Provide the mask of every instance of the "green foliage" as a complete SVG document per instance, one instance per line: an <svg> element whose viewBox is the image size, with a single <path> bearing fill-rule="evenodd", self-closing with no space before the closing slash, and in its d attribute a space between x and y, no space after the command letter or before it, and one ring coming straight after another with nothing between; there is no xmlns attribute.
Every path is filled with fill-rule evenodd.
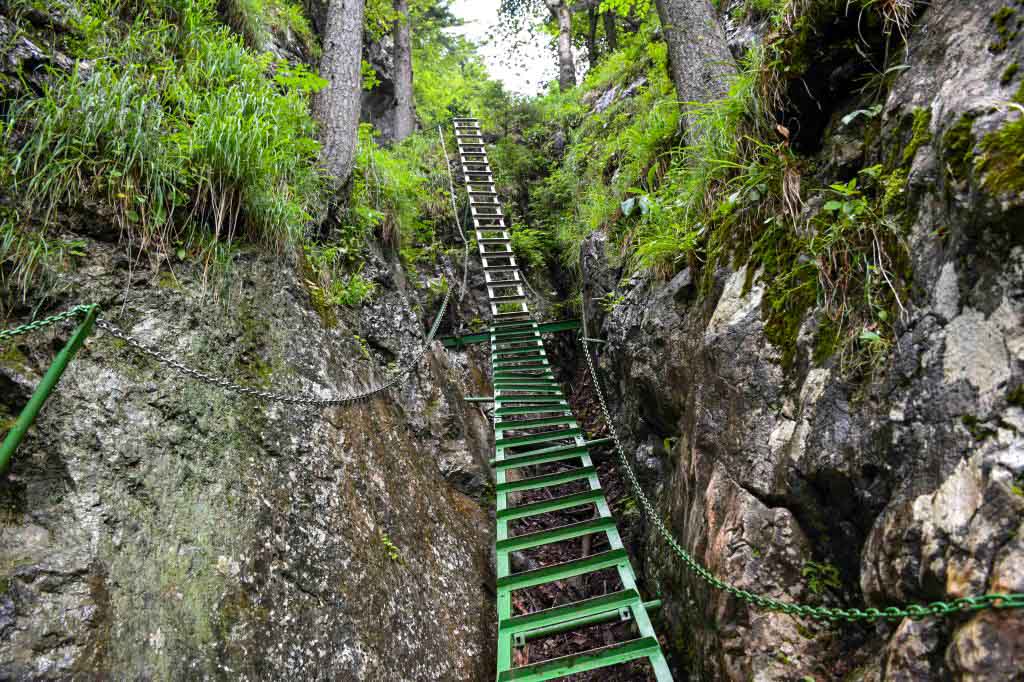
<svg viewBox="0 0 1024 682"><path fill-rule="evenodd" d="M377 288L374 282L363 277L361 273L355 273L333 283L327 300L332 304L353 307L360 305L371 297Z"/></svg>
<svg viewBox="0 0 1024 682"><path fill-rule="evenodd" d="M545 265L546 257L552 250L552 242L549 234L543 230L526 227L520 224L514 224L510 229L512 248L517 257L531 269L541 268Z"/></svg>
<svg viewBox="0 0 1024 682"><path fill-rule="evenodd" d="M26 294L31 287L40 288L34 297L39 304L45 301L53 291L57 276L70 268L77 259L86 256L86 243L81 240L68 240L48 235L44 232L22 228L15 214L6 214L0 225L0 282L5 293L21 292L21 303L27 303ZM0 309L11 306L15 300L0 301Z"/></svg>
<svg viewBox="0 0 1024 682"><path fill-rule="evenodd" d="M838 568L830 563L820 563L812 561L806 561L802 570L802 574L811 593L818 597L829 591L836 591L841 589L842 585Z"/></svg>
<svg viewBox="0 0 1024 682"><path fill-rule="evenodd" d="M387 533L381 531L379 535L380 542L383 547L388 558L392 561L400 564L404 564L404 561L398 548L391 540Z"/></svg>
<svg viewBox="0 0 1024 682"><path fill-rule="evenodd" d="M319 56L319 46L309 21L300 5L290 0L222 0L219 5L225 21L244 38L246 45L257 51L266 49L273 33L288 37L295 37L311 56Z"/></svg>
<svg viewBox="0 0 1024 682"><path fill-rule="evenodd" d="M481 118L483 125L493 127L496 116L500 114L506 97L500 83L491 79L474 45L462 37L448 35L442 32L443 23L439 26L421 21L417 26L413 48L414 92L417 114L427 130L436 130L437 126L448 126L452 117L473 116Z"/></svg>
<svg viewBox="0 0 1024 682"><path fill-rule="evenodd" d="M100 1L80 0L80 23L98 26L96 42L82 47L84 55L101 48L104 58L94 62L89 72L55 73L40 96L12 103L8 111L3 161L10 172L2 179L14 186L20 222L35 225L45 239L54 228L61 206L98 198L113 211L115 223L136 243L168 249L174 244L210 244L209 238L230 240L237 236L274 246L299 243L306 225L319 210L325 183L318 166L319 147L308 108L308 98L323 82L301 67L278 62L269 54L254 55L216 18L211 1L164 0L148 5L126 25Z"/></svg>
<svg viewBox="0 0 1024 682"><path fill-rule="evenodd" d="M371 125L363 124L360 129L355 171L353 175L351 197L346 213L348 229L364 233L369 230L375 231L385 243L394 247L437 247L434 236L437 221L450 218L450 209L447 180L437 170L444 162L438 143L430 133L415 135L388 150L382 150L374 140L374 131Z"/></svg>
<svg viewBox="0 0 1024 682"><path fill-rule="evenodd" d="M603 296L600 301L600 304L605 313L609 313L613 312L625 300L625 296L614 291L610 291ZM668 446L666 449L670 449Z"/></svg>
<svg viewBox="0 0 1024 682"><path fill-rule="evenodd" d="M810 310L820 311L814 357L819 363L838 353L841 366L852 374L872 372L883 365L894 338L893 327L902 309L909 259L902 236L909 164L918 150L931 142L931 113L925 108L914 112L907 143L890 164L868 167L853 181L818 189L808 188L803 177L809 164L791 149L788 129L777 127L769 111L779 106L780 88L802 57L793 53L813 37L819 23L848 11L845 3L830 0L814 11L780 2L747 3L750 10L774 15L779 33L767 48L750 51L726 98L709 104L683 106L692 144L682 143L680 109L667 75L665 45L658 37L657 16L649 16L635 36L624 37L624 47L593 68L582 86L566 93L552 91L538 101L510 106L516 141L500 142L494 154L507 193L525 208L523 222L552 234L565 264L575 266L581 241L595 229L608 233L609 255L632 269L648 269L665 278L688 266L699 276L701 293L709 291L720 266L748 267L749 287L757 274L765 289L765 332L782 352L782 363L788 367L795 358L797 336ZM861 118L869 127L879 125L881 105L855 111L842 119L845 126ZM876 14L873 20L900 23L902 8L865 3ZM883 87L903 66L888 70L874 86ZM819 195L817 214L806 210L808 196ZM558 135L566 142L558 148L549 142ZM791 20L780 20L792 8Z"/></svg>

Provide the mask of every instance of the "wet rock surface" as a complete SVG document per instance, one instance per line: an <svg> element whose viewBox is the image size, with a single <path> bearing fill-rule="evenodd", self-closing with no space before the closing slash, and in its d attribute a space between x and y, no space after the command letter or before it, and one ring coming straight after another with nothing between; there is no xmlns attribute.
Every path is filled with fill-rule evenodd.
<svg viewBox="0 0 1024 682"><path fill-rule="evenodd" d="M849 379L835 359L815 360L812 344L816 315L813 310L803 322L791 364L766 338L762 274L722 268L707 291L699 289L698 273L685 269L668 282L642 277L619 283L622 272L608 263L603 234L593 234L580 250L587 302L610 291L619 302L610 313L588 302L585 311L606 340L599 360L615 417L650 495L682 544L716 575L747 591L817 605L882 607L1020 590L1024 416L1019 396L1024 370L1022 343L1024 248L1020 193L996 186L979 165L965 176L950 165L951 130L969 120L974 141L1020 117L1014 107L993 105L1001 72L1021 54L1016 39L997 57L982 47L995 39L992 17L1004 3L938 1L919 14L909 35L907 69L897 77L881 112L881 140L901 154L907 141L903 123L921 107L930 110L929 136L912 157L906 191L913 216L907 235L916 288L887 364L871 383ZM828 626L757 610L698 581L649 528L644 559L649 584L665 602L669 641L679 667L705 679L1019 680L1024 612L995 611L889 624ZM864 163L862 150L846 151L843 131L835 124L826 131L817 183L826 187L833 174Z"/></svg>
<svg viewBox="0 0 1024 682"><path fill-rule="evenodd" d="M356 407L324 409L268 404L196 382L136 354L108 335L96 333L76 359L17 454L12 471L2 487L0 551L0 679L128 678L341 679L421 680L486 678L493 670L492 524L476 496L487 480L488 422L478 410L465 410L460 396L473 371L436 344L404 387ZM157 269L141 265L118 245L87 239L88 260L63 303L98 302L109 318L131 334L194 367L250 386L317 397L350 394L382 383L387 363L416 354L429 321L413 313L417 292L400 287L384 259L365 271L382 289L365 309L324 320L312 306L297 264L243 253L227 278L213 278L204 292L201 269L181 262ZM5 348L0 368L5 412L13 414L23 405L68 329L26 337Z"/></svg>

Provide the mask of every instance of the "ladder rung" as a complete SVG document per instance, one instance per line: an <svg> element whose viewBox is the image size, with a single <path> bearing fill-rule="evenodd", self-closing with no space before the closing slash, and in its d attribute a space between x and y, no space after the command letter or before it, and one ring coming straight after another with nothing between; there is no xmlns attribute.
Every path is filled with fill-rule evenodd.
<svg viewBox="0 0 1024 682"><path fill-rule="evenodd" d="M496 487L496 491L510 493L543 488L586 479L596 473L596 469L591 466L543 476L539 476L500 484Z"/></svg>
<svg viewBox="0 0 1024 682"><path fill-rule="evenodd" d="M493 333L498 333L529 328L535 329L539 327L539 323L532 321L527 323L503 323L492 326L489 330Z"/></svg>
<svg viewBox="0 0 1024 682"><path fill-rule="evenodd" d="M549 394L528 394L519 396L495 396L496 403L521 403L544 404L555 404L566 403L565 397L553 397Z"/></svg>
<svg viewBox="0 0 1024 682"><path fill-rule="evenodd" d="M595 489L542 501L496 511L498 520L512 520L552 512L604 501L605 497L601 489Z"/></svg>
<svg viewBox="0 0 1024 682"><path fill-rule="evenodd" d="M582 435L582 430L578 428L571 428L534 435L513 437L509 438L496 438L496 447L503 448L518 446L544 443Z"/></svg>
<svg viewBox="0 0 1024 682"><path fill-rule="evenodd" d="M548 407L538 406L512 407L501 408L495 411L495 416L517 416L533 414L550 414L555 413L572 415L571 410L567 407L553 405ZM487 402L494 402L491 399Z"/></svg>
<svg viewBox="0 0 1024 682"><path fill-rule="evenodd" d="M497 550L510 552L527 550L532 548L607 531L616 528L615 520L611 517L598 517L593 519L556 528L520 535L497 542ZM639 602L639 594L635 599ZM585 468L593 470L592 466Z"/></svg>
<svg viewBox="0 0 1024 682"><path fill-rule="evenodd" d="M494 376L496 387L505 390L519 390L506 384L528 384L544 388L558 388L560 385L551 370L545 367L532 368L527 371L516 371L508 370L497 372Z"/></svg>
<svg viewBox="0 0 1024 682"><path fill-rule="evenodd" d="M609 550L578 559L498 578L497 585L498 589L520 590L601 570L612 567L624 562L628 563L628 555L625 549L620 548ZM603 500L603 495L599 490L590 492L596 492Z"/></svg>
<svg viewBox="0 0 1024 682"><path fill-rule="evenodd" d="M492 343L503 343L515 340L537 338L541 338L538 327L530 327L526 326L519 328L508 326L504 326L510 323L497 323L494 329L491 333L491 339ZM524 325L527 323L519 323Z"/></svg>
<svg viewBox="0 0 1024 682"><path fill-rule="evenodd" d="M498 682L540 682L600 668L612 666L651 656L660 655L660 646L656 637L644 637L579 653L503 671L498 675Z"/></svg>
<svg viewBox="0 0 1024 682"><path fill-rule="evenodd" d="M560 386L551 372L545 368L536 368L529 371L531 372L518 372L508 370L494 373L494 377L495 381L502 380L506 383L529 383L533 380L538 379L548 380L548 381L532 384L542 390L558 389ZM498 386L502 390L521 390L513 387L505 386Z"/></svg>
<svg viewBox="0 0 1024 682"><path fill-rule="evenodd" d="M490 462L491 466L499 470L524 467L553 462L581 458L589 454L589 448L585 445L578 445L561 446L533 451L523 454L507 456L503 459L495 459Z"/></svg>
<svg viewBox="0 0 1024 682"><path fill-rule="evenodd" d="M509 389L508 384L528 384L549 387L555 387L560 386L560 382L557 381L552 371L546 367L542 367L525 371L507 371L498 372L495 376L495 384L502 388Z"/></svg>
<svg viewBox="0 0 1024 682"><path fill-rule="evenodd" d="M495 430L500 431L547 426L566 424L571 423L576 424L576 419L570 415L565 417L552 417L522 420L500 422L495 424Z"/></svg>
<svg viewBox="0 0 1024 682"><path fill-rule="evenodd" d="M635 588L623 590L541 610L509 618L499 623L500 633L513 635L518 632L524 632L562 623L625 607L637 607L641 602L640 594ZM594 519L573 526L595 523L599 519Z"/></svg>

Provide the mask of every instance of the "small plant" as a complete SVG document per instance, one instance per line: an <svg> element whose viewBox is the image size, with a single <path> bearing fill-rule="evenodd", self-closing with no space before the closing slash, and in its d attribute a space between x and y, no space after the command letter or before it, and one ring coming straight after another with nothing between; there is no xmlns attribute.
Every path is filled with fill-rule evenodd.
<svg viewBox="0 0 1024 682"><path fill-rule="evenodd" d="M391 561L404 565L404 561L397 546L393 543L388 535L381 530L379 537L381 543L388 557Z"/></svg>
<svg viewBox="0 0 1024 682"><path fill-rule="evenodd" d="M602 309L607 313L611 313L621 304L625 301L625 294L618 294L614 291L610 291L600 298L599 301Z"/></svg>
<svg viewBox="0 0 1024 682"><path fill-rule="evenodd" d="M1011 492L1017 496L1024 497L1024 475L1020 475L1016 477L1011 485Z"/></svg>
<svg viewBox="0 0 1024 682"><path fill-rule="evenodd" d="M368 344L364 338L357 334L353 334L353 338L356 343L360 353L365 359L370 359L371 356Z"/></svg>
<svg viewBox="0 0 1024 682"><path fill-rule="evenodd" d="M332 283L328 299L331 304L352 307L358 307L372 297L377 287L373 281L363 277L361 273L354 273L342 279L337 280Z"/></svg>
<svg viewBox="0 0 1024 682"><path fill-rule="evenodd" d="M812 561L806 561L802 570L802 574L811 593L819 597L827 591L838 591L842 586L838 568L830 563L820 563Z"/></svg>

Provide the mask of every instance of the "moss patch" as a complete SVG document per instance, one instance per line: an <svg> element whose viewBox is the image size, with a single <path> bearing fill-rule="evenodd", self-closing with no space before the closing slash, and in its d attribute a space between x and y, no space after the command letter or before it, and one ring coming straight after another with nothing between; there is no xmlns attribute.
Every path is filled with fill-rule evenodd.
<svg viewBox="0 0 1024 682"><path fill-rule="evenodd" d="M1016 10L1009 6L1005 6L994 13L991 18L991 22L998 36L989 43L989 51L994 54L998 54L1006 50L1009 44L1020 34L1021 22ZM1016 4L1021 5L1020 0L1016 0Z"/></svg>
<svg viewBox="0 0 1024 682"><path fill-rule="evenodd" d="M993 194L1018 193L1024 190L1024 117L1006 124L998 130L984 137L981 143L981 156L977 159L976 168L982 174L982 186Z"/></svg>
<svg viewBox="0 0 1024 682"><path fill-rule="evenodd" d="M944 135L942 140L945 159L956 180L962 180L968 177L971 166L970 162L976 142L973 132L973 125L976 115L971 113L961 117Z"/></svg>
<svg viewBox="0 0 1024 682"><path fill-rule="evenodd" d="M1000 85L1007 86L1012 82L1019 70L1019 65L1015 62L1007 66L1000 78Z"/></svg>
<svg viewBox="0 0 1024 682"><path fill-rule="evenodd" d="M930 108L919 108L914 110L913 115L913 119L912 136L910 142L904 151L903 158L903 163L908 164L913 161L916 154L921 147L930 143L933 138L930 128L932 116Z"/></svg>
<svg viewBox="0 0 1024 682"><path fill-rule="evenodd" d="M1024 407L1024 383L1009 392L1007 396L1007 402L1011 405L1019 407Z"/></svg>

